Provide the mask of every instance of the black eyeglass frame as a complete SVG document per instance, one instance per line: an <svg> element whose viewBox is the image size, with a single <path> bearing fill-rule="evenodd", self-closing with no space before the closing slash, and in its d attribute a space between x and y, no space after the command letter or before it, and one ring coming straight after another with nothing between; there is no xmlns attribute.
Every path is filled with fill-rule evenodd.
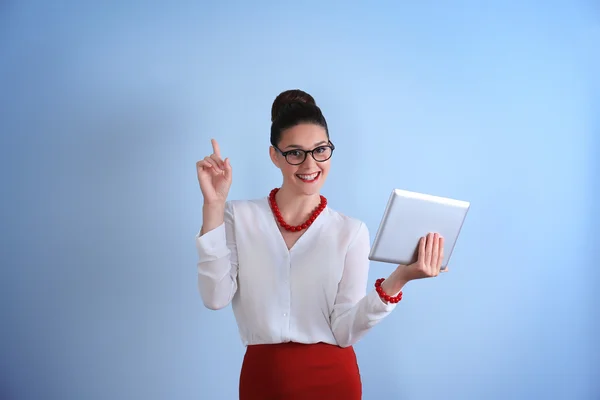
<svg viewBox="0 0 600 400"><path fill-rule="evenodd" d="M278 150L285 159L288 164L293 165L301 165L305 161L309 152L313 159L317 162L324 162L328 160L332 157L335 147L333 143L330 140L327 145L318 146L312 150L294 149L284 152L275 146L273 147ZM317 160L314 155L313 151L324 147L328 147L331 149L331 153L327 159L323 160ZM292 163L288 160L287 155L298 150L304 154L302 161L298 163Z"/></svg>

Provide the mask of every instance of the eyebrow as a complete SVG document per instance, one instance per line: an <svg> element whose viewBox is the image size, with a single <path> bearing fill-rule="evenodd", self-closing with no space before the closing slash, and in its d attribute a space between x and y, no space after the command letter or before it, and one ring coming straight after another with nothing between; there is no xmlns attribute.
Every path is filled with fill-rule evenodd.
<svg viewBox="0 0 600 400"><path fill-rule="evenodd" d="M285 147L285 149L302 149L302 146L293 144ZM315 144L314 143L314 147L316 147L329 143L326 141L321 141Z"/></svg>

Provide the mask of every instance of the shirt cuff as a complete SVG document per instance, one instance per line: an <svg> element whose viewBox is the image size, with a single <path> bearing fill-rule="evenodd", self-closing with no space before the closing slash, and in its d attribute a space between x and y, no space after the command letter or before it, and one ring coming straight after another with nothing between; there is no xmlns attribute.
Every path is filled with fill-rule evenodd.
<svg viewBox="0 0 600 400"><path fill-rule="evenodd" d="M196 246L198 254L200 260L207 261L218 259L227 256L229 250L226 243L226 235L225 224L223 223L214 229L203 234L202 236L199 231L196 235Z"/></svg>
<svg viewBox="0 0 600 400"><path fill-rule="evenodd" d="M372 290L368 295L369 299L369 303L371 306L371 310L376 313L381 313L385 314L389 313L394 310L398 303L385 303L378 294L376 290Z"/></svg>

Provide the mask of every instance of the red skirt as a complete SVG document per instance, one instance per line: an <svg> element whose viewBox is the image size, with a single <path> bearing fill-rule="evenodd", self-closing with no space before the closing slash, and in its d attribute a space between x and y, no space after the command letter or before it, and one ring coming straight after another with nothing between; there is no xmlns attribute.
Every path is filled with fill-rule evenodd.
<svg viewBox="0 0 600 400"><path fill-rule="evenodd" d="M244 358L240 377L239 400L300 400L331 399L360 400L362 396L362 387L359 370L355 353L352 347L342 348L338 346L322 343L313 344L283 343L284 344L248 345Z"/></svg>

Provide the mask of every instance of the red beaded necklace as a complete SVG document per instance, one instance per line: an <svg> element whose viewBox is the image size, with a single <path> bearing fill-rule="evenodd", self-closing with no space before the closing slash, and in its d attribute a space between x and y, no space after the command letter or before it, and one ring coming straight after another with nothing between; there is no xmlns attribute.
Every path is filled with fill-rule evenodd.
<svg viewBox="0 0 600 400"><path fill-rule="evenodd" d="M327 204L327 200L324 196L320 195L321 200L319 205L313 212L309 218L302 224L296 226L292 226L288 224L284 221L275 199L275 195L279 190L279 188L275 188L270 192L269 199L269 203L273 213L281 226L288 231L297 232L308 228L316 219L325 208Z"/></svg>

